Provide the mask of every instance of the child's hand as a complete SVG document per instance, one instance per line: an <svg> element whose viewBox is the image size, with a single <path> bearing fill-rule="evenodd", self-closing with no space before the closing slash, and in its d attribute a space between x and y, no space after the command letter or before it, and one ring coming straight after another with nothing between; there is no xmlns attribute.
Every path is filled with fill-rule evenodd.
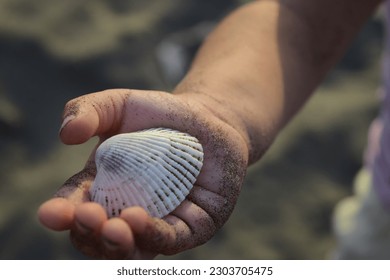
<svg viewBox="0 0 390 280"><path fill-rule="evenodd" d="M141 208L133 207L123 210L119 217L108 219L105 212L101 206L89 201L88 190L95 177L94 150L83 170L66 181L56 194L56 198L50 199L41 206L38 212L41 223L52 230L70 230L71 239L75 247L85 254L95 258L152 258L159 254L174 254L199 245L209 240L226 221L234 208L245 174L248 158L248 148L240 134L231 126L216 116L201 103L195 95L187 94L174 95L163 92L131 90L110 90L102 92L86 95L73 100L66 105L63 118L64 122L60 134L62 141L67 144L80 144L95 136L99 136L101 141L115 134L140 130L155 127L166 127L189 133L199 139L204 149L204 164L195 186L185 201L174 211L162 219L152 218Z"/></svg>

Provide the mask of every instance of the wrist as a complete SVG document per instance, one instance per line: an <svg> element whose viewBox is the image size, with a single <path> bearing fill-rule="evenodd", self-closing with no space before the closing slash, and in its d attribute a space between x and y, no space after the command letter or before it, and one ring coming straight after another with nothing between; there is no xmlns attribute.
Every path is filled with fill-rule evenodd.
<svg viewBox="0 0 390 280"><path fill-rule="evenodd" d="M242 151L247 155L249 163L253 163L261 157L271 144L281 126L273 119L273 115L268 113L261 108L267 103L258 104L242 101L246 98L242 90L223 84L219 84L215 81L207 84L200 82L188 83L182 84L174 91L174 95L182 99L192 108L196 108L200 115L203 116L215 123L230 130L232 136L240 138L245 144L245 151ZM220 93L223 92L223 96L216 93Z"/></svg>

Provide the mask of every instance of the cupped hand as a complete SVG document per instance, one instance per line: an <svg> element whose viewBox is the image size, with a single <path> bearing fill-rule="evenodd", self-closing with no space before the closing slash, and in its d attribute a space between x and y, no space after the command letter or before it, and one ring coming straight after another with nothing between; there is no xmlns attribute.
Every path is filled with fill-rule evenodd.
<svg viewBox="0 0 390 280"><path fill-rule="evenodd" d="M186 132L198 138L204 148L204 164L194 187L182 204L170 214L161 219L150 217L141 207L131 207L123 210L119 217L108 218L103 208L90 200L88 190L92 183L96 172L93 151L83 170L70 178L59 188L54 197L42 204L38 211L39 220L47 228L58 231L69 230L71 239L76 248L92 258L133 259L145 259L152 258L159 254L175 254L207 242L227 220L235 206L245 174L248 160L248 147L242 133L227 121L233 117L228 115L222 117L214 112L201 94L193 94L187 93L176 95L155 91L125 90L116 89L85 95L66 103L60 135L61 140L66 144L80 144L97 135L100 139L100 143L112 135L156 127L164 127Z"/></svg>

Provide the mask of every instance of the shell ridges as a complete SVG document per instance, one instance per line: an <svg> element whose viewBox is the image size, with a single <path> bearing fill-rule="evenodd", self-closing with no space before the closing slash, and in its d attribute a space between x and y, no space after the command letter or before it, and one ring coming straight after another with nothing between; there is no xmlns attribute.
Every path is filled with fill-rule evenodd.
<svg viewBox="0 0 390 280"><path fill-rule="evenodd" d="M128 207L137 205L142 207L152 216L161 218L173 211L185 198L189 193L197 179L203 164L203 148L197 139L189 134L166 128L156 128L137 132L118 134L104 141L97 149L95 158L97 170L96 178L90 189L91 200L100 203L106 210L109 217L120 215L121 210Z"/></svg>

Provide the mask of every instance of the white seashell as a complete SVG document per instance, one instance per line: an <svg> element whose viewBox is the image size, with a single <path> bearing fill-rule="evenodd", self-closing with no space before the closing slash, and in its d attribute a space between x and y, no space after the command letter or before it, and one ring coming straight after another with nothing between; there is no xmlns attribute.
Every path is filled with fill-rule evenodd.
<svg viewBox="0 0 390 280"><path fill-rule="evenodd" d="M95 158L97 169L96 179L90 189L91 200L100 203L106 210L109 217L119 215L122 209L132 206L141 206L152 216L161 218L174 210L186 198L194 184L201 169L203 161L203 149L198 140L188 134L166 128L156 128L130 133L118 134L104 141L97 149Z"/></svg>

